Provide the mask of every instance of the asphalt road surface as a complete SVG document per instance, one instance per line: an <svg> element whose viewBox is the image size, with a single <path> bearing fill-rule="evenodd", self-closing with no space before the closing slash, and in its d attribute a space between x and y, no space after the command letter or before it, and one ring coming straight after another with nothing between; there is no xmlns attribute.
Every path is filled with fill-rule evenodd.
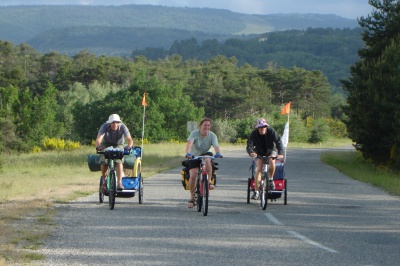
<svg viewBox="0 0 400 266"><path fill-rule="evenodd" d="M400 265L400 199L371 186L351 179L340 173L335 169L320 162L319 157L322 150L306 150L288 149L285 171L288 182L288 205L283 205L283 198L270 203L264 212L259 206L259 201L252 200L250 204L246 204L247 182L251 160L244 151L222 153L225 157L218 160L220 168L217 174L217 188L211 191L208 216L187 207L189 192L183 189L180 179L181 166L144 180L144 203L139 205L137 196L130 198L117 198L114 210L109 210L107 196L103 205L98 202L98 193L67 204L57 206L58 214L55 219L56 225L41 252L47 256L44 265L303 265ZM145 157L142 166L146 167Z"/></svg>

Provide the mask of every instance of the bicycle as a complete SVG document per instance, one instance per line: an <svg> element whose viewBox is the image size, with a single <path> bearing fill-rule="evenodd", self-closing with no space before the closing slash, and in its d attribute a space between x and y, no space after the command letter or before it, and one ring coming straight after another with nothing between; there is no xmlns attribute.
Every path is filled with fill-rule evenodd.
<svg viewBox="0 0 400 266"><path fill-rule="evenodd" d="M272 182L269 181L270 176L269 175L269 159L272 158L273 160L277 158L276 157L266 156L258 156L257 158L261 159L264 161L263 162L260 187L260 206L264 211L267 207L268 197L270 190L274 190L272 188Z"/></svg>
<svg viewBox="0 0 400 266"><path fill-rule="evenodd" d="M210 160L216 159L216 157L207 155L202 155L204 156L197 156L191 159L192 160L201 160L201 161L198 173L196 179L196 188L194 194L194 198L195 204L197 207L198 213L202 211L203 215L203 216L207 216L208 212L209 192L209 188L210 180L208 174L206 170L206 159L212 159Z"/></svg>
<svg viewBox="0 0 400 266"><path fill-rule="evenodd" d="M102 203L104 199L104 194L108 193L109 201L109 209L113 211L115 204L115 200L117 193L117 176L114 164L114 160L118 159L122 160L123 156L125 155L129 155L129 151L123 149L117 148L108 148L103 151L97 151L98 154L104 154L105 158L106 159L107 159L108 166L107 177L106 179L107 183L107 192L105 193L99 193L100 202ZM104 181L102 177L101 179L100 183L100 187L102 187Z"/></svg>
<svg viewBox="0 0 400 266"><path fill-rule="evenodd" d="M278 159L277 157L269 156L257 156L257 158L263 160L263 166L261 174L262 176L260 184L261 189L259 191L260 206L264 210L267 208L268 200L272 202L279 198L283 195L284 205L287 205L287 179L285 178L284 165L285 163L283 159ZM250 192L255 190L256 186L255 183L256 161L257 160L253 159L249 170L251 170L251 177L248 178L247 191L247 204L251 203L250 202ZM270 185L272 185L269 180L269 158L272 157L275 161L275 165L276 167L274 176L273 181L275 188L271 189Z"/></svg>

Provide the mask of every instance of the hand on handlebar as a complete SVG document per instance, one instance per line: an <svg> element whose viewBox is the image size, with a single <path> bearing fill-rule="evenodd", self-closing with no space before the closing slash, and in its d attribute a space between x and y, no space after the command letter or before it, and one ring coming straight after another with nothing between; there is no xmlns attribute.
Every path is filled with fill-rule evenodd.
<svg viewBox="0 0 400 266"><path fill-rule="evenodd" d="M102 149L104 148L100 145L97 145L99 146L96 146L96 151L104 150Z"/></svg>
<svg viewBox="0 0 400 266"><path fill-rule="evenodd" d="M222 158L222 155L218 152L217 152L214 157L217 158Z"/></svg>
<svg viewBox="0 0 400 266"><path fill-rule="evenodd" d="M124 148L125 151L130 151L131 149L132 148L128 145L127 144Z"/></svg>
<svg viewBox="0 0 400 266"><path fill-rule="evenodd" d="M190 158L189 159L193 157L194 156L190 153L187 153L186 156L186 158Z"/></svg>

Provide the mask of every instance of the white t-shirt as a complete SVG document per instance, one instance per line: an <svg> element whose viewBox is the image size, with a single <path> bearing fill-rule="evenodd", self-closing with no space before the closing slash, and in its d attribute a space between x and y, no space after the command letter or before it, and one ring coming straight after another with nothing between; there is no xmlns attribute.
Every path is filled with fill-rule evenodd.
<svg viewBox="0 0 400 266"><path fill-rule="evenodd" d="M205 137L201 136L200 131L199 129L198 129L191 132L188 138L188 141L192 141L194 143L191 147L190 153L194 156L199 156L204 154L209 151L210 151L212 145L214 148L219 146L218 141L216 134L211 131Z"/></svg>

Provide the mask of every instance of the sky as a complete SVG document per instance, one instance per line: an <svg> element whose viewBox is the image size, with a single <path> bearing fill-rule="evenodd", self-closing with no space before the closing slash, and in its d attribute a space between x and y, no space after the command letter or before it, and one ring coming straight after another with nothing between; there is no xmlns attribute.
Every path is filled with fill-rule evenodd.
<svg viewBox="0 0 400 266"><path fill-rule="evenodd" d="M112 5L143 4L182 7L192 7L226 9L235 12L249 14L271 14L282 13L286 14L293 13L298 13L303 14L307 13L326 14L334 14L345 18L356 19L362 16L366 16L372 12L372 7L368 4L368 0L0 0L0 6L15 5Z"/></svg>

